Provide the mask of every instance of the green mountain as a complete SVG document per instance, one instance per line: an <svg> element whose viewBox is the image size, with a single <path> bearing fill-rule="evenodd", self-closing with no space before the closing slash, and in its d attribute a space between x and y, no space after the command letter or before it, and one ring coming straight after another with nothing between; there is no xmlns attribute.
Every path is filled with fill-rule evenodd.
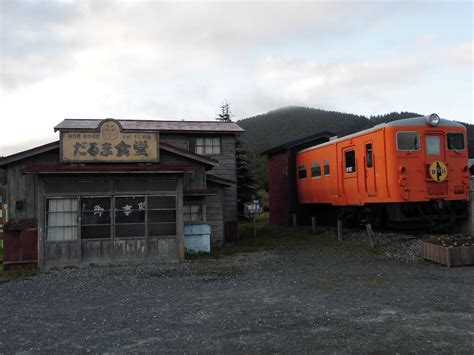
<svg viewBox="0 0 474 355"><path fill-rule="evenodd" d="M261 188L266 188L266 159L260 157L259 153L270 148L323 131L329 131L341 136L369 128L377 124L422 115L411 112L395 112L383 115L369 117L351 114L304 107L286 107L263 114L241 120L237 122L245 131L243 142L244 148L250 151L250 156L253 161L257 182ZM474 125L462 123L468 128L468 140L469 156L474 158Z"/></svg>

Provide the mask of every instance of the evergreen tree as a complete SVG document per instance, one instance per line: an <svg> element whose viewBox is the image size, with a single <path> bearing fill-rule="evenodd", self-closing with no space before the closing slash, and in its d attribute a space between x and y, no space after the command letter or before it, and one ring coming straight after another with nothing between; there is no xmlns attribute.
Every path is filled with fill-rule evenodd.
<svg viewBox="0 0 474 355"><path fill-rule="evenodd" d="M235 146L236 154L236 163L237 185L237 195L239 218L243 218L244 214L244 204L251 201L252 197L255 193L255 179L252 167L248 155L249 152L243 148L240 139L237 139ZM217 120L225 122L231 122L231 116L230 103L226 99L221 106L221 112L216 119Z"/></svg>
<svg viewBox="0 0 474 355"><path fill-rule="evenodd" d="M221 106L221 112L216 119L217 120L225 122L231 122L231 118L230 103L227 102L227 100L224 100L223 104Z"/></svg>
<svg viewBox="0 0 474 355"><path fill-rule="evenodd" d="M244 204L251 201L254 194L256 190L255 185L255 180L248 157L248 151L242 148L241 140L237 140L235 148L236 150L236 163L237 185L237 199L238 205L239 219L242 219L244 216Z"/></svg>

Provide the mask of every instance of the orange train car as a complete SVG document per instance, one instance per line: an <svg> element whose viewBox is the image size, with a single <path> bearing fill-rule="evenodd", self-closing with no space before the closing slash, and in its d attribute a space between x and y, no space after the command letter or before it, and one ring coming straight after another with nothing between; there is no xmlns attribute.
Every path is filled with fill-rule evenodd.
<svg viewBox="0 0 474 355"><path fill-rule="evenodd" d="M340 211L366 218L369 216L377 221L402 222L431 226L452 225L457 218L465 217L470 190L470 178L468 168L467 137L466 129L462 124L441 118L436 113L428 116L404 119L378 125L369 129L302 150L296 154L297 174L297 187L299 202L307 205L336 207Z"/></svg>

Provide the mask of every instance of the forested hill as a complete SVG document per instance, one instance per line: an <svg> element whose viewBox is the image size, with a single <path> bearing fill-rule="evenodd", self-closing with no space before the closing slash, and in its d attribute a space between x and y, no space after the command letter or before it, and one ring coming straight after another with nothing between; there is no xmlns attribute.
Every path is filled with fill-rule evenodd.
<svg viewBox="0 0 474 355"><path fill-rule="evenodd" d="M323 131L330 131L342 136L368 128L380 123L411 117L420 116L419 114L408 112L394 113L378 116L367 117L344 113L316 109L304 107L288 107L276 110L260 115L244 119L237 122L246 131L244 135L244 145L246 149L258 153L284 143ZM474 156L474 126L466 124L468 130L469 148L470 156Z"/></svg>

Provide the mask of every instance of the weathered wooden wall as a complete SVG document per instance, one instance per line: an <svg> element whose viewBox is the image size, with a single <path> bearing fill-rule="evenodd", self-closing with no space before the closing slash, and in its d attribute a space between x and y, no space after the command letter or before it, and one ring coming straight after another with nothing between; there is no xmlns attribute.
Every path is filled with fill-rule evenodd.
<svg viewBox="0 0 474 355"><path fill-rule="evenodd" d="M8 200L9 218L12 219L36 218L37 214L37 191L38 181L36 175L24 174L22 173L22 169L25 165L34 164L56 163L59 162L59 150L54 150L40 155L22 160L10 165L7 170ZM20 211L16 209L16 205L17 201L22 201L23 207Z"/></svg>
<svg viewBox="0 0 474 355"><path fill-rule="evenodd" d="M236 139L234 135L223 135L221 144L222 154L219 156L212 157L219 161L219 165L208 172L210 174L216 175L216 176L235 181L237 180L236 171L235 149ZM237 221L237 185L224 188L224 222L233 221Z"/></svg>
<svg viewBox="0 0 474 355"><path fill-rule="evenodd" d="M211 224L211 246L222 246L224 241L224 216L222 207L224 200L223 190L222 186L211 182L208 182L208 189L216 194L211 196L206 196L206 223Z"/></svg>

